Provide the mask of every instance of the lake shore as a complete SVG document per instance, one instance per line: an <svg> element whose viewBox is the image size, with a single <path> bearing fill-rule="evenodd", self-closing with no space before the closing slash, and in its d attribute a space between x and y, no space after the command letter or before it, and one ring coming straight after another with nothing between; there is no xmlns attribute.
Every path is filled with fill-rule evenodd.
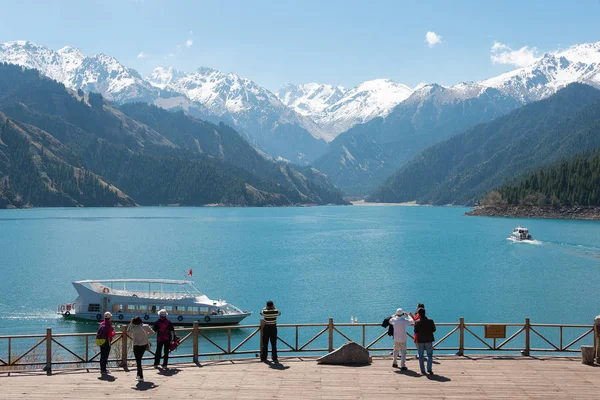
<svg viewBox="0 0 600 400"><path fill-rule="evenodd" d="M554 219L569 219L592 220L600 220L600 207L562 207L558 208L550 207L544 207L526 206L518 205L520 206L496 207L474 207L472 211L464 213L468 216L482 216L493 217L516 218Z"/></svg>
<svg viewBox="0 0 600 400"><path fill-rule="evenodd" d="M415 201L399 203L383 203L371 202L367 202L363 199L364 200L351 201L351 204L355 206L400 206L405 207L422 206Z"/></svg>

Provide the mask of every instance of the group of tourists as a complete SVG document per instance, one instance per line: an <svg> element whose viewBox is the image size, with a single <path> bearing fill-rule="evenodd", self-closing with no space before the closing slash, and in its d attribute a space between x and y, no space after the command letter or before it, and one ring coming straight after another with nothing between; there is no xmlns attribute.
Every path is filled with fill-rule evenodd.
<svg viewBox="0 0 600 400"><path fill-rule="evenodd" d="M406 330L408 326L414 326L414 341L417 347L418 356L421 374L428 374L433 375L432 366L432 362L434 335L436 329L434 321L426 316L426 311L423 303L418 303L415 315L411 312L407 313L401 308L398 308L393 316L386 318L381 325L388 328L388 334L394 338L393 362L392 367L397 368L397 359L400 352L401 360L401 370L406 372L407 335ZM425 351L427 354L427 370L425 370L424 355Z"/></svg>
<svg viewBox="0 0 600 400"><path fill-rule="evenodd" d="M388 334L394 338L393 367L398 368L397 360L399 355L401 360L400 369L403 371L407 370L406 364L407 346L407 326L414 326L414 341L417 346L418 356L421 374L433 374L432 367L432 362L434 335L436 328L434 321L426 316L425 304L419 303L415 314L405 312L402 308L398 308L393 316L385 318L381 326L388 327ZM169 352L176 348L178 343L173 324L167 318L167 310L161 309L158 313L159 318L152 327L144 323L139 316L132 319L128 331L133 339L133 350L137 367L137 380L143 383L142 359L146 351L151 349L149 337L157 333L157 343L154 362L154 367L159 368L161 358L163 359L162 367L167 369ZM268 353L268 344L271 343L272 361L278 364L277 347L277 317L281 315L280 311L275 307L273 301L269 300L260 313L263 319L262 339L260 357L261 361L266 362ZM108 374L107 365L110 351L111 341L116 334L111 321L112 315L109 311L104 313L104 320L100 325L96 337L96 342L100 347L100 365L102 374ZM425 371L425 352L427 356L427 368Z"/></svg>
<svg viewBox="0 0 600 400"><path fill-rule="evenodd" d="M154 367L158 369L162 357L162 366L165 370L168 365L168 358L169 352L174 350L177 346L179 340L175 334L174 326L168 318L166 310L162 309L158 312L158 318L152 327L144 323L139 316L133 318L130 323L128 329L133 341L133 352L136 360L137 372L136 380L143 382L142 358L147 350L151 350L150 336L157 334L157 342L154 361ZM107 367L108 360L110 352L112 339L115 335L115 331L112 325L112 314L109 312L104 312L104 320L100 325L96 335L96 342L100 347L100 367L102 376L110 373Z"/></svg>
<svg viewBox="0 0 600 400"><path fill-rule="evenodd" d="M169 352L177 347L179 340L175 334L174 326L168 318L166 310L162 309L158 313L159 318L151 327L143 322L139 316L132 318L128 330L133 340L133 352L136 360L137 372L136 380L143 382L142 360L145 353L151 349L149 337L157 333L157 342L153 367L158 368L162 357L162 368L167 369ZM269 300L261 313L264 322L261 352L261 360L266 362L268 351L268 343L271 342L272 356L273 362L278 363L277 350L277 329L276 320L280 313L274 306L273 302ZM100 367L102 376L110 373L107 366L112 340L115 335L115 331L112 325L112 316L111 312L104 312L104 320L100 324L96 336L96 342L100 347Z"/></svg>

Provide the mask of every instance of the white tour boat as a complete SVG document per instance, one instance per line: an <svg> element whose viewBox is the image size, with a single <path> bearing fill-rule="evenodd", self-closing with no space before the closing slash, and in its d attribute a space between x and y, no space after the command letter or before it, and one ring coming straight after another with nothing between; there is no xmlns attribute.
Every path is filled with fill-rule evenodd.
<svg viewBox="0 0 600 400"><path fill-rule="evenodd" d="M516 241L532 241L533 239L527 228L522 227L519 225L516 229L515 227L513 231L511 234L510 239Z"/></svg>
<svg viewBox="0 0 600 400"><path fill-rule="evenodd" d="M80 296L72 303L60 305L57 312L67 319L73 319L91 321L102 321L104 312L109 311L113 314L113 322L119 322L128 323L134 316L140 316L147 324L156 321L158 310L165 309L169 315L168 317L175 325L190 325L197 321L203 325L226 325L237 324L251 314L221 299L211 300L194 286L192 281L184 280L138 279L116 279L112 280L86 280L71 282Z"/></svg>

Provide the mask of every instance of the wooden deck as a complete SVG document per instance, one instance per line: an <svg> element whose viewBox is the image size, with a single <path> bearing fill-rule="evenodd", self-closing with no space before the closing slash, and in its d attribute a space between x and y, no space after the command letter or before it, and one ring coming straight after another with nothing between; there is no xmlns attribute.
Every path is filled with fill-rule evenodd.
<svg viewBox="0 0 600 400"><path fill-rule="evenodd" d="M0 372L0 394L4 399L46 399L51 398L72 399L111 398L145 399L149 398L250 399L394 399L401 397L424 399L538 398L551 399L591 399L600 397L600 367L581 365L580 358L536 357L469 357L443 356L434 360L434 376L422 376L414 372L419 370L418 361L413 358L408 361L409 371L403 372L391 367L391 358L376 358L370 367L320 366L312 358L282 358L279 366L248 360L210 362L202 366L179 364L166 374L145 366L145 383L135 382L135 369L128 372L113 368L113 380L101 380L98 370L56 370L51 377L42 372Z"/></svg>

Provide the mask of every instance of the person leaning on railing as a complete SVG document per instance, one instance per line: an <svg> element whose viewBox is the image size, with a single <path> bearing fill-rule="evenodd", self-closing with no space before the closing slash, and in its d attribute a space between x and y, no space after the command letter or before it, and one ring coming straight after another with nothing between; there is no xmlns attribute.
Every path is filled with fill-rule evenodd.
<svg viewBox="0 0 600 400"><path fill-rule="evenodd" d="M268 353L268 343L271 342L272 358L273 362L278 362L277 349L277 327L276 323L277 317L281 315L279 311L274 306L274 302L270 300L266 302L266 306L260 313L263 317L264 322L261 355L261 361L266 361Z"/></svg>

